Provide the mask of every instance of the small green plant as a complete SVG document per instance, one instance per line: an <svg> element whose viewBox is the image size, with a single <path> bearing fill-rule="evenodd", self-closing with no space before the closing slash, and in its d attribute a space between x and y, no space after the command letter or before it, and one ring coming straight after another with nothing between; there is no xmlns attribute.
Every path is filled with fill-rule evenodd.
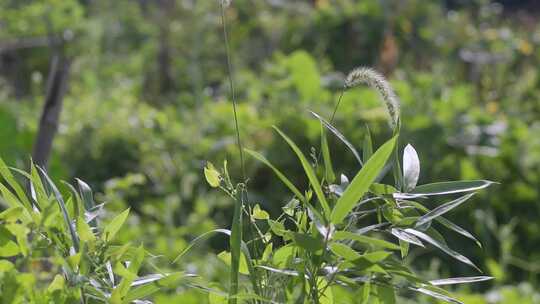
<svg viewBox="0 0 540 304"><path fill-rule="evenodd" d="M321 142L320 153L311 153L311 158L307 157L292 139L275 126L276 131L296 155L309 183L308 188L302 190L260 153L246 149L248 154L268 166L291 192L291 200L282 208L283 213L276 218L272 217L258 205L239 197L243 192L247 198L246 181L236 184L232 182L225 163L220 173L210 162L203 171L210 186L222 189L233 198L247 219L244 238L231 243L231 253L223 253L219 256L231 266L231 277L246 276L250 284L241 288L230 283L229 302L236 302L239 298L255 303L396 303L396 294L416 292L451 303L462 303L440 286L489 280L488 276L450 278L430 281L419 276L402 260L408 255L411 245L422 247L431 246L479 271L478 267L468 258L450 248L440 228L452 230L480 245L475 237L443 216L472 197L476 191L487 187L493 183L485 180L453 181L417 185L420 172L420 163L416 150L410 145L405 146L400 159L398 142L400 129L399 102L388 82L373 70L363 68L354 70L347 78L346 88L364 82L378 91L387 107L393 132L392 137L374 152L369 131L365 135L361 157L352 144L329 122L316 113L312 114L321 121ZM337 183L326 134L328 130L345 143L359 161L360 167L351 181L343 174ZM435 208L426 207L435 197L453 197ZM235 212L232 227L242 222L239 213ZM393 185L381 181L391 180L385 176L393 172ZM230 257L239 256L236 265Z"/></svg>
<svg viewBox="0 0 540 304"><path fill-rule="evenodd" d="M0 160L0 199L0 204L6 209L0 213L0 264L0 303L130 303L141 299L185 277L183 273L164 273L160 271L144 276L139 276L147 253L143 247L128 243L120 245L113 244L116 235L128 217L129 209L116 216L107 225L101 225L102 205L95 205L91 188L81 180L77 180L76 187L66 183L70 191L68 196L62 195L45 171L33 165L28 172L8 168L4 162ZM28 179L31 196L27 196L23 186L18 183L13 173L18 173Z"/></svg>

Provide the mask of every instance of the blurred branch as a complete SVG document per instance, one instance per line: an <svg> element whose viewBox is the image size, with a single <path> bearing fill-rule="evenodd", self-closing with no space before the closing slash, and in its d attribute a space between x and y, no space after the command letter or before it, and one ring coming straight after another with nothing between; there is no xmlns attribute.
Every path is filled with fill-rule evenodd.
<svg viewBox="0 0 540 304"><path fill-rule="evenodd" d="M52 148L52 143L58 128L58 123L62 106L63 97L67 87L67 83L71 64L71 60L61 55L57 55L52 59L51 66L48 78L47 89L44 105L39 124L39 130L34 145L32 156L35 163L44 168L47 166L48 161Z"/></svg>
<svg viewBox="0 0 540 304"><path fill-rule="evenodd" d="M62 44L69 41L73 38L73 34L70 30L66 30L66 31L62 33L49 35L45 36L29 37L23 37L10 40L0 41L0 52L14 51L22 49L32 48L39 47L49 47L52 45L57 45Z"/></svg>

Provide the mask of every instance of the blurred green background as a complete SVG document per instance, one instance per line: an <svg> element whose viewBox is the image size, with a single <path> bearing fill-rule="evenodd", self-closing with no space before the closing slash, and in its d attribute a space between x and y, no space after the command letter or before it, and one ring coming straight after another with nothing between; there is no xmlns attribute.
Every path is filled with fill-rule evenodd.
<svg viewBox="0 0 540 304"><path fill-rule="evenodd" d="M319 123L308 113L310 109L329 118L347 72L357 66L372 66L389 78L402 102L403 144L412 143L419 153L422 169L419 183L458 179L487 179L500 182L452 214L451 219L476 235L485 246L481 250L457 235L447 239L453 248L469 257L496 280L455 289L464 303L540 303L540 5L537 1L433 0L234 0L227 12L242 135L248 148L263 152L274 164L295 177L297 184L305 183L302 172L288 148L272 133L271 125L278 125L306 149L318 147ZM217 227L228 227L232 212L232 200L206 186L202 171L206 159L218 164L227 159L233 176L240 177L230 103L219 4L218 0L0 0L0 156L11 166L27 168L36 138L54 57L70 62L60 120L48 166L52 177L71 181L76 176L88 182L99 193L97 198L111 213L132 207L128 228L121 230L123 241L142 242L151 252L171 261L195 236ZM385 111L374 91L359 88L347 91L334 123L351 142L360 147L368 123L379 146L389 134ZM251 198L276 215L289 198L286 190L265 166L248 158L247 163ZM417 250L410 255L418 272L430 278L476 274L429 249ZM214 238L177 269L191 270L222 281L226 266L210 254L224 249L227 240ZM181 299L183 303L205 303L207 296L194 290L165 290L153 298L159 304ZM350 176L356 171L356 162L339 141L330 140L338 171Z"/></svg>

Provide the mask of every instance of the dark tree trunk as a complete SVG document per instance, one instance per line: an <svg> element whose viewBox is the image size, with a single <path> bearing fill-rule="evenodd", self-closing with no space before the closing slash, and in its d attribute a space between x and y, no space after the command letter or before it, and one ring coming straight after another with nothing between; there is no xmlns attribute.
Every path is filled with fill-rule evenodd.
<svg viewBox="0 0 540 304"><path fill-rule="evenodd" d="M71 60L61 55L53 56L48 77L46 94L43 109L40 120L38 133L34 145L32 154L34 163L46 169L51 152L53 140L58 128L59 121L64 95L67 88L67 83L71 64Z"/></svg>
<svg viewBox="0 0 540 304"><path fill-rule="evenodd" d="M159 40L158 63L158 69L160 84L160 93L165 94L170 92L173 86L173 79L171 71L171 56L169 38L169 31L168 24L162 24L160 27Z"/></svg>

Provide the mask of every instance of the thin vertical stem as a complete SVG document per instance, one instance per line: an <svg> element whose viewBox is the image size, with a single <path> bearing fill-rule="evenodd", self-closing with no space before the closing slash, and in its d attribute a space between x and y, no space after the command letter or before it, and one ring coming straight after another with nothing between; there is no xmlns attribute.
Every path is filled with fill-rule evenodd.
<svg viewBox="0 0 540 304"><path fill-rule="evenodd" d="M237 195L235 201L235 205L230 240L231 264L229 298L229 304L236 304L239 285L239 278L240 250L242 239L242 233L243 229L242 224L242 211L244 204L245 186L246 180L244 160L237 113L237 103L233 78L233 72L226 24L225 11L225 5L223 1L221 3L221 15L224 41L226 50L226 56L227 62L229 83L231 94L238 150L240 158L242 175L242 181L243 185L237 190Z"/></svg>
<svg viewBox="0 0 540 304"><path fill-rule="evenodd" d="M233 76L233 68L231 60L229 42L226 23L225 12L225 7L223 3L221 3L221 16L222 20L224 41L226 50L226 55L228 71L229 87L230 87L234 118L237 143L240 158L242 175L242 181L245 182L246 175L245 170L244 158L242 145L241 141L237 111L237 102L234 83Z"/></svg>
<svg viewBox="0 0 540 304"><path fill-rule="evenodd" d="M344 86L341 90L340 94L338 98L338 100L335 106L330 120L330 124L332 124L338 109L345 92L345 88Z"/></svg>

